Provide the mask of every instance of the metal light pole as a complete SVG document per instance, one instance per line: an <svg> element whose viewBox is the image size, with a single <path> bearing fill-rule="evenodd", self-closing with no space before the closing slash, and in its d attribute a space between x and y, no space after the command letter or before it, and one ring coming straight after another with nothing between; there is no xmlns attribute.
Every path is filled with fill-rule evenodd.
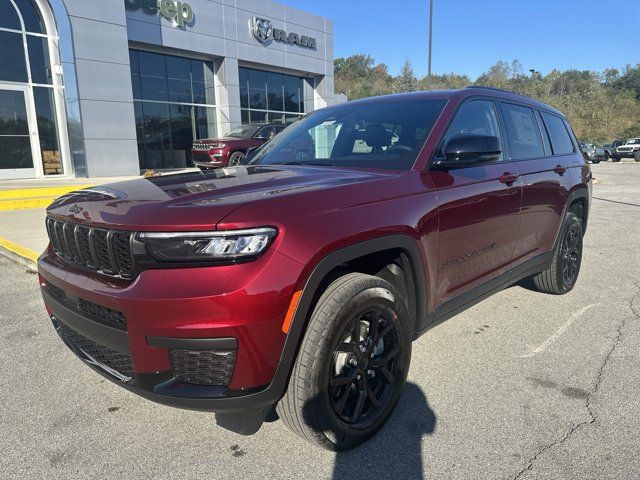
<svg viewBox="0 0 640 480"><path fill-rule="evenodd" d="M432 73L432 38L433 16L433 0L430 0L429 24L429 34L428 57L428 77L430 77Z"/></svg>

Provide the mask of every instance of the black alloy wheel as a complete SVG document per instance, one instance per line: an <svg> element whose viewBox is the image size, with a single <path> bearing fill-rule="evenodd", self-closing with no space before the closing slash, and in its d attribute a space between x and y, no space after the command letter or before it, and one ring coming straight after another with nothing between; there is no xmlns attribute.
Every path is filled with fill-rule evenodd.
<svg viewBox="0 0 640 480"><path fill-rule="evenodd" d="M374 306L357 315L344 331L333 353L332 372L328 387L332 405L336 413L344 422L357 428L365 428L377 419L380 413L385 411L392 397L392 393L399 376L397 371L400 342L397 325L392 317L395 313Z"/></svg>
<svg viewBox="0 0 640 480"><path fill-rule="evenodd" d="M565 286L573 286L577 278L580 266L582 253L582 231L579 225L574 223L568 229L563 241L561 255L562 260L561 264L562 268L563 282Z"/></svg>

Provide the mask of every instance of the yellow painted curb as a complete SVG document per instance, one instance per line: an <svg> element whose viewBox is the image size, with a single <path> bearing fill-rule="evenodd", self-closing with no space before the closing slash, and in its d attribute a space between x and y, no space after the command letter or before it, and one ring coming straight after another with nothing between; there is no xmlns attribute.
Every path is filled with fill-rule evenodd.
<svg viewBox="0 0 640 480"><path fill-rule="evenodd" d="M34 263L36 263L39 256L36 252L32 250L17 244L7 239L0 237L0 247L10 252Z"/></svg>
<svg viewBox="0 0 640 480"><path fill-rule="evenodd" d="M56 195L51 197L44 197L28 198L18 199L0 200L0 211L19 210L47 207L49 205L58 197Z"/></svg>
<svg viewBox="0 0 640 480"><path fill-rule="evenodd" d="M0 200L7 199L34 198L35 197L57 197L73 191L95 186L96 185L66 185L68 186L45 187L23 188L16 189L0 190Z"/></svg>

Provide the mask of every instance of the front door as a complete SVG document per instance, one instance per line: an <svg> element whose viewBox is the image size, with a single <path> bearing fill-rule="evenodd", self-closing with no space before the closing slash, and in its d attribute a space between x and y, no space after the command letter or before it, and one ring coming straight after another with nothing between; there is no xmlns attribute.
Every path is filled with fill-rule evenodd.
<svg viewBox="0 0 640 480"><path fill-rule="evenodd" d="M444 171L431 171L430 176L436 189L439 208L439 249L436 301L438 306L455 299L507 271L511 265L518 236L522 193L517 162L511 162L504 151L500 159L488 164L480 161L475 165ZM464 103L458 110L444 137L438 155L442 155L443 148L451 138L461 135L483 135L500 137L504 146L495 103L490 100L473 99Z"/></svg>
<svg viewBox="0 0 640 480"><path fill-rule="evenodd" d="M0 84L0 179L31 178L36 176L40 169L40 154L36 121L34 112L27 87Z"/></svg>

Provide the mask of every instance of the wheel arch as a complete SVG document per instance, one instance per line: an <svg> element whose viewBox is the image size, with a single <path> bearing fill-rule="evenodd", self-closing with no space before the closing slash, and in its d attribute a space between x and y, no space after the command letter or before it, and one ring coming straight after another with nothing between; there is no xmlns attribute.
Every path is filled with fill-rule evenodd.
<svg viewBox="0 0 640 480"><path fill-rule="evenodd" d="M581 221L583 228L583 232L585 232L588 224L589 206L589 194L587 188L579 187L571 191L568 196L565 214L569 212L576 214Z"/></svg>
<svg viewBox="0 0 640 480"><path fill-rule="evenodd" d="M315 265L304 286L288 332L278 370L288 364L287 379L290 372L290 367L295 359L301 342L307 327L309 316L323 290L331 280L332 272L337 272L341 266L373 254L394 251L400 252L406 256L406 265L411 267L411 282L415 296L415 307L411 327L415 333L419 327L421 321L427 316L427 295L426 280L423 259L415 239L405 234L394 234L367 240L341 248L330 253L324 257Z"/></svg>

